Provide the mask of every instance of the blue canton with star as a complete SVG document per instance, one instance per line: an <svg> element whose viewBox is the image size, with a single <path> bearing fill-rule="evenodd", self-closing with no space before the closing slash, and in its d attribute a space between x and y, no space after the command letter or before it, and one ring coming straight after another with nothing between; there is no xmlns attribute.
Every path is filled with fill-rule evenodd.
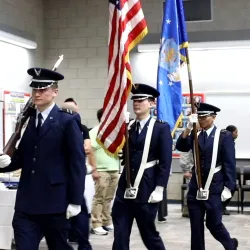
<svg viewBox="0 0 250 250"><path fill-rule="evenodd" d="M118 0L109 0L110 3L115 5L116 8L120 10L120 1Z"/></svg>

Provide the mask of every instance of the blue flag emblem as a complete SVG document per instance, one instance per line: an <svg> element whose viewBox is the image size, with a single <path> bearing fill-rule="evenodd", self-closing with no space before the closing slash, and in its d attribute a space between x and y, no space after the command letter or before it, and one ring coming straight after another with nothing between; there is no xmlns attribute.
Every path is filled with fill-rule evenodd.
<svg viewBox="0 0 250 250"><path fill-rule="evenodd" d="M182 63L186 61L186 55L185 50L188 46L184 13L182 0L168 0L165 5L163 22L162 26L161 43L158 66L157 84L157 88L160 93L160 95L157 101L157 113L158 119L168 122L170 126L172 134L173 134L182 118L182 93L180 73Z"/></svg>

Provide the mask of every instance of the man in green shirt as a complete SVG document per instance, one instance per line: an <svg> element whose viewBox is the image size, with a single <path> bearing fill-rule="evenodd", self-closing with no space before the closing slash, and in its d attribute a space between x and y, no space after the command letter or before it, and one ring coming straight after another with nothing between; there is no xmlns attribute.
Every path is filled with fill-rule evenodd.
<svg viewBox="0 0 250 250"><path fill-rule="evenodd" d="M93 199L92 208L92 233L99 235L107 235L108 231L112 231L113 229L110 206L114 196L116 190L119 177L119 159L111 157L107 155L102 147L97 143L96 139L99 128L99 125L96 125L89 133L92 147L95 155L96 163L96 168L98 172L100 177L95 183L95 194ZM97 116L99 124L103 113L103 109L97 110Z"/></svg>

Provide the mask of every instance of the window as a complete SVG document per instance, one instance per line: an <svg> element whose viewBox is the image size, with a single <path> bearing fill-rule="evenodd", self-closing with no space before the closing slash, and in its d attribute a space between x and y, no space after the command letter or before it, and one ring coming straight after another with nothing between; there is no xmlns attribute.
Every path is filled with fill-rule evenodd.
<svg viewBox="0 0 250 250"><path fill-rule="evenodd" d="M183 3L185 11L185 17L187 22L209 21L212 21L212 0L183 0ZM165 4L165 3L166 2L162 3Z"/></svg>

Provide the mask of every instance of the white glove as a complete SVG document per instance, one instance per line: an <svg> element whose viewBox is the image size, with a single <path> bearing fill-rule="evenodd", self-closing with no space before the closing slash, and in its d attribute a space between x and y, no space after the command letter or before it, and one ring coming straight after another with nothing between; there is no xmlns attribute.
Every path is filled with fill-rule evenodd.
<svg viewBox="0 0 250 250"><path fill-rule="evenodd" d="M193 127L193 124L196 123L198 123L198 115L196 114L191 114L188 119L188 122L187 127L190 131Z"/></svg>
<svg viewBox="0 0 250 250"><path fill-rule="evenodd" d="M129 123L130 114L131 113L127 111L125 115L125 119L126 123Z"/></svg>
<svg viewBox="0 0 250 250"><path fill-rule="evenodd" d="M163 193L164 189L163 191L164 188L160 186L156 186L155 190L152 192L149 198L148 202L151 203L157 203L163 200Z"/></svg>
<svg viewBox="0 0 250 250"><path fill-rule="evenodd" d="M86 166L87 172L87 174L92 174L93 169L91 165L87 164Z"/></svg>
<svg viewBox="0 0 250 250"><path fill-rule="evenodd" d="M119 158L122 158L123 156L123 151L121 149L117 154Z"/></svg>
<svg viewBox="0 0 250 250"><path fill-rule="evenodd" d="M79 205L69 204L67 208L66 214L66 218L68 219L72 217L77 216L81 211L81 206Z"/></svg>
<svg viewBox="0 0 250 250"><path fill-rule="evenodd" d="M226 187L224 187L224 189L221 194L221 198L222 202L223 202L231 198L232 196L231 191Z"/></svg>
<svg viewBox="0 0 250 250"><path fill-rule="evenodd" d="M5 187L4 183L0 182L0 190L7 190L6 185Z"/></svg>
<svg viewBox="0 0 250 250"><path fill-rule="evenodd" d="M0 157L0 168L4 168L8 166L11 162L11 159L8 155L4 154L1 156ZM0 154L2 153L1 151Z"/></svg>

